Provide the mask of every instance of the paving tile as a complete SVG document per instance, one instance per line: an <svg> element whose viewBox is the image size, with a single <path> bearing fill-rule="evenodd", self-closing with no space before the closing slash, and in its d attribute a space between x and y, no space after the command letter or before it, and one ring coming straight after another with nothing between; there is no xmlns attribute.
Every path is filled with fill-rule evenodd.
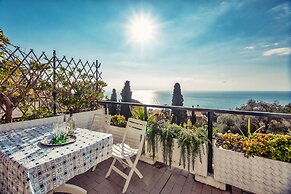
<svg viewBox="0 0 291 194"><path fill-rule="evenodd" d="M176 183L180 185L181 186L183 186L186 180L187 179L183 176L178 176L176 180Z"/></svg>
<svg viewBox="0 0 291 194"><path fill-rule="evenodd" d="M171 194L180 194L182 190L182 186L178 184L175 184L173 187L172 192L171 190Z"/></svg>
<svg viewBox="0 0 291 194"><path fill-rule="evenodd" d="M196 194L200 194L202 192L203 184L198 182L194 181L192 185L192 189L191 193Z"/></svg>
<svg viewBox="0 0 291 194"><path fill-rule="evenodd" d="M222 191L221 190L216 188L212 188L211 193L212 194L222 194Z"/></svg>
<svg viewBox="0 0 291 194"><path fill-rule="evenodd" d="M187 184L188 183L192 183L191 184L194 182L194 178L193 174L188 173L188 175L186 179Z"/></svg>
<svg viewBox="0 0 291 194"><path fill-rule="evenodd" d="M242 194L242 190L236 187L232 186L232 194Z"/></svg>
<svg viewBox="0 0 291 194"><path fill-rule="evenodd" d="M211 190L202 189L201 194L211 194Z"/></svg>
<svg viewBox="0 0 291 194"><path fill-rule="evenodd" d="M171 192L175 183L174 181L170 181L170 178L164 187L161 192L161 194L167 194Z"/></svg>
<svg viewBox="0 0 291 194"><path fill-rule="evenodd" d="M230 194L230 192L228 191L222 191L222 194Z"/></svg>
<svg viewBox="0 0 291 194"><path fill-rule="evenodd" d="M192 184L185 182L185 184L183 186L182 192L180 193L186 193L184 194L188 193L191 193L192 188Z"/></svg>

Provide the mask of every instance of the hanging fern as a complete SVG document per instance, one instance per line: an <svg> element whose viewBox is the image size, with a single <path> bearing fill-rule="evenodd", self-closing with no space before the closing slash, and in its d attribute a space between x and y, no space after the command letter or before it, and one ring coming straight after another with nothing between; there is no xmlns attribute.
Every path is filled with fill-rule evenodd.
<svg viewBox="0 0 291 194"><path fill-rule="evenodd" d="M175 139L178 135L178 134L182 127L175 124L171 124L167 122L166 124L165 122L164 128L161 129L159 137L160 137L160 141L162 145L163 149L163 160L165 164L170 166L171 168L172 162L172 157L174 145L174 137Z"/></svg>
<svg viewBox="0 0 291 194"><path fill-rule="evenodd" d="M204 149L203 144L207 143L208 142L207 133L207 129L205 126L197 127L193 125L192 125L190 121L188 121L188 123L180 130L178 138L178 146L181 148L179 165L183 164L183 168L187 167L186 166L186 160L187 162L187 166L188 172L190 169L190 164L192 164L192 168L194 171L195 161L196 157L199 156L200 162L202 162L201 153L202 149L204 153Z"/></svg>
<svg viewBox="0 0 291 194"><path fill-rule="evenodd" d="M158 146L158 138L160 134L162 129L165 128L165 124L166 122L164 118L165 118L165 115L160 111L154 111L148 118L147 134L148 150L150 152L152 152L153 156L152 154L153 159L155 158L155 154L157 150Z"/></svg>

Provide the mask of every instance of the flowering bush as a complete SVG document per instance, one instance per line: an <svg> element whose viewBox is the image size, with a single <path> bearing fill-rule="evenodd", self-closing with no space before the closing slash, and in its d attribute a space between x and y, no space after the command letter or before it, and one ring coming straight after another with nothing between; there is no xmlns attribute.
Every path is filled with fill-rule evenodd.
<svg viewBox="0 0 291 194"><path fill-rule="evenodd" d="M267 158L275 160L278 160L291 163L291 136L289 135L273 134L269 134L255 133L251 136L247 138L238 134L228 133L224 134L218 134L216 140L216 146L221 147L225 149L230 150L241 152L247 157L252 156L258 156Z"/></svg>
<svg viewBox="0 0 291 194"><path fill-rule="evenodd" d="M122 115L113 115L111 118L111 124L118 127L124 127L125 129L126 125L126 120L124 116Z"/></svg>

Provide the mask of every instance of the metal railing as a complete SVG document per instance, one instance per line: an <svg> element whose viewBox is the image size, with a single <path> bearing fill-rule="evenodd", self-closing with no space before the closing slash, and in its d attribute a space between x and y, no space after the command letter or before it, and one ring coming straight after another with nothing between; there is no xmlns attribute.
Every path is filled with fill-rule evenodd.
<svg viewBox="0 0 291 194"><path fill-rule="evenodd" d="M176 110L193 111L197 111L205 113L207 113L208 123L207 122L208 128L208 140L209 138L208 147L208 171L209 173L213 173L213 169L212 165L213 161L213 149L212 145L213 135L213 119L214 113L221 114L243 115L252 116L263 117L282 118L287 119L291 119L291 114L283 113L266 112L252 111L230 110L221 109L199 108L176 106L161 105L147 104L135 103L123 102L105 101L101 101L101 104L103 104L105 108L106 113L107 113L109 105L111 104L120 105L137 106L144 107L145 115L146 119L147 117L147 108L154 108L165 109Z"/></svg>

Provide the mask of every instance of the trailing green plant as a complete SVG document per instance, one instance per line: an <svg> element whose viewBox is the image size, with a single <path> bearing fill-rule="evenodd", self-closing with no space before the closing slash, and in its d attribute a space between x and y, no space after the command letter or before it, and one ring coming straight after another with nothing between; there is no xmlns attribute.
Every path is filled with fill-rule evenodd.
<svg viewBox="0 0 291 194"><path fill-rule="evenodd" d="M230 133L226 133L224 134L218 134L216 141L216 146L221 147L225 149L244 153L244 157L257 156L264 157L269 159L278 160L291 163L291 135L271 134L254 133L253 135L247 138L241 135Z"/></svg>
<svg viewBox="0 0 291 194"><path fill-rule="evenodd" d="M172 162L172 156L174 145L174 138L178 138L177 137L179 133L182 129L182 127L176 124L170 124L169 122L165 122L164 127L162 127L160 131L159 138L163 148L163 160L165 164L170 166L171 168Z"/></svg>
<svg viewBox="0 0 291 194"><path fill-rule="evenodd" d="M158 137L160 133L161 129L165 127L165 115L160 111L155 111L151 114L150 114L147 121L148 121L146 132L147 137L148 149L147 151L152 152L152 156L154 160L155 157L155 154L157 150L158 146Z"/></svg>
<svg viewBox="0 0 291 194"><path fill-rule="evenodd" d="M188 120L186 125L185 123L183 128L181 127L179 132L178 139L178 146L181 148L180 155L179 165L183 164L183 168L185 168L186 164L186 159L187 161L187 166L188 172L190 169L190 165L192 162L192 168L194 171L195 160L198 155L201 163L202 162L201 155L201 150L205 153L203 144L206 144L208 141L207 130L206 126L202 126L198 127L192 124L190 120Z"/></svg>
<svg viewBox="0 0 291 194"><path fill-rule="evenodd" d="M194 170L194 161L198 154L201 162L201 151L204 147L202 145L208 142L207 131L206 125L202 125L198 127L196 125L192 125L190 119L183 127L174 123L172 124L167 120L165 115L160 111L155 111L153 114L149 115L148 122L147 133L148 147L148 151L153 153L153 158L155 158L155 154L158 146L158 142L160 142L163 150L163 162L171 167L172 163L172 159L174 144L174 139L178 139L178 145L181 149L180 156L180 165L182 162L185 169L186 163L186 159L188 162L188 170L190 170L190 165L192 160L192 167Z"/></svg>
<svg viewBox="0 0 291 194"><path fill-rule="evenodd" d="M120 127L124 127L125 129L126 125L126 120L124 116L122 115L113 115L111 118L111 124L114 126Z"/></svg>

